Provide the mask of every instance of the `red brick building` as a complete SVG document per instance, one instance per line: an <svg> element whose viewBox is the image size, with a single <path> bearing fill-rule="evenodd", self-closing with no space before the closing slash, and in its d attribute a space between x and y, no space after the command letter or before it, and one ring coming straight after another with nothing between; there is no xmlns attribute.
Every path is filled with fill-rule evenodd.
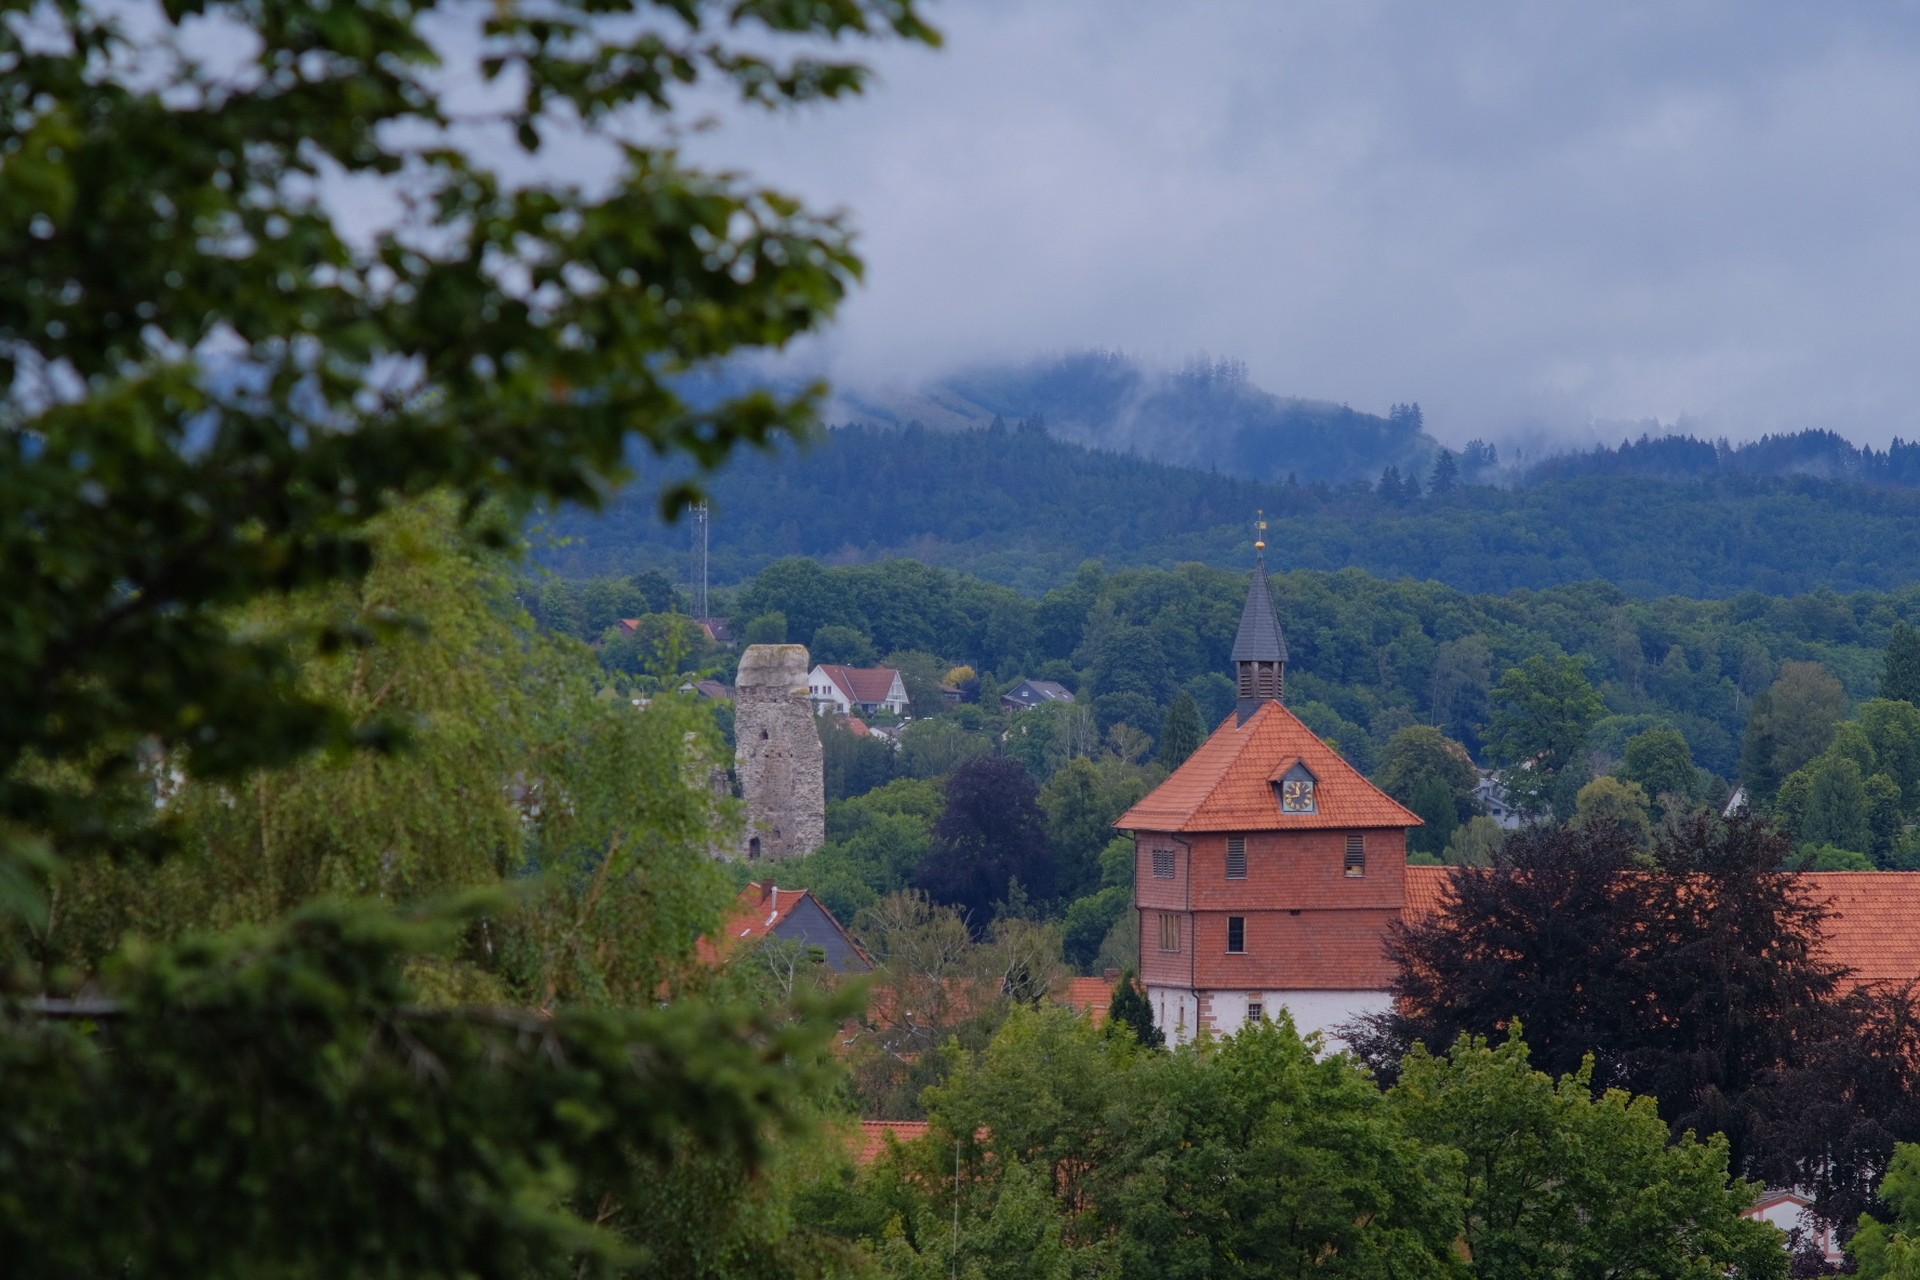
<svg viewBox="0 0 1920 1280"><path fill-rule="evenodd" d="M1358 1013L1386 1007L1392 972L1380 944L1388 924L1405 909L1405 833L1421 820L1374 786L1283 706L1287 650L1261 562L1255 566L1233 654L1239 698L1235 711L1167 780L1117 821L1135 836L1141 976L1160 1027L1175 1041L1190 1038L1201 1025L1223 1034L1286 1006L1302 1030L1328 1030Z"/></svg>
<svg viewBox="0 0 1920 1280"><path fill-rule="evenodd" d="M1406 866L1404 838L1419 818L1376 788L1284 707L1286 648L1261 563L1256 563L1233 654L1239 697L1235 711L1178 770L1116 822L1135 838L1135 905L1140 915L1139 972L1160 1027L1174 1042L1189 1040L1202 1025L1221 1035L1286 1007L1300 1030L1329 1032L1356 1016L1388 1008L1393 970L1382 945L1392 920L1417 920L1441 908L1450 868ZM1825 924L1826 957L1851 969L1854 981L1900 984L1920 977L1920 872L1802 873L1812 897L1833 912Z"/></svg>

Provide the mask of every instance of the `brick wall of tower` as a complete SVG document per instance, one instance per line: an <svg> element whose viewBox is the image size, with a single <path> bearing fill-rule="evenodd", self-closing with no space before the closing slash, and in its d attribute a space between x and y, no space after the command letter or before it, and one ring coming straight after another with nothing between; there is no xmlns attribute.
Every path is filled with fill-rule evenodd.
<svg viewBox="0 0 1920 1280"><path fill-rule="evenodd" d="M1184 969L1197 989L1288 990L1387 990L1395 973L1383 946L1390 924L1401 917L1398 909L1368 908L1353 910L1194 912L1191 918L1193 936L1191 965ZM1227 953L1229 915L1240 915L1244 921L1244 953Z"/></svg>
<svg viewBox="0 0 1920 1280"><path fill-rule="evenodd" d="M1184 868L1183 902L1195 910L1240 911L1270 909L1388 909L1398 914L1405 901L1405 829L1381 828L1360 831L1326 830L1245 833L1247 864L1246 879L1226 879L1228 833L1193 834L1190 865ZM1349 878L1343 869L1348 835L1359 834L1365 838L1366 875Z"/></svg>

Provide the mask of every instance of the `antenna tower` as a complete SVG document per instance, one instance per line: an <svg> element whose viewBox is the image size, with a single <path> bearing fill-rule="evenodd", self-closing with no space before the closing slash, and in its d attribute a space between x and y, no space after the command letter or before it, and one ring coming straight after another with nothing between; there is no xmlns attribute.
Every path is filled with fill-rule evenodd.
<svg viewBox="0 0 1920 1280"><path fill-rule="evenodd" d="M704 620L709 616L708 595L708 563L710 518L708 504L702 500L691 507L692 559L692 583L695 593L695 617Z"/></svg>

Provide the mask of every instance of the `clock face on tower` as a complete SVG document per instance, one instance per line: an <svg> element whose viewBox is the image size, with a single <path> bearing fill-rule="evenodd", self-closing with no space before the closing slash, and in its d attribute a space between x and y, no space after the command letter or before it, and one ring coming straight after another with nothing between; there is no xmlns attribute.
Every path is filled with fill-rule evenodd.
<svg viewBox="0 0 1920 1280"><path fill-rule="evenodd" d="M1315 794L1315 780L1310 777L1297 777L1289 776L1281 782L1281 812L1288 814L1313 814L1317 812L1317 804Z"/></svg>

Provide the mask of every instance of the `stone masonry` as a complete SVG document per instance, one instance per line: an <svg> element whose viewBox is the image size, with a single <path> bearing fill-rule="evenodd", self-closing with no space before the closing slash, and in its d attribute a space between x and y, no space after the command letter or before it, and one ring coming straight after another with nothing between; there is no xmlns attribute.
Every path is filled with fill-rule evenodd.
<svg viewBox="0 0 1920 1280"><path fill-rule="evenodd" d="M749 860L776 860L810 853L824 843L824 777L822 745L806 693L811 664L807 648L794 644L748 646L742 654L735 687L736 768L745 801L746 823L739 855Z"/></svg>

